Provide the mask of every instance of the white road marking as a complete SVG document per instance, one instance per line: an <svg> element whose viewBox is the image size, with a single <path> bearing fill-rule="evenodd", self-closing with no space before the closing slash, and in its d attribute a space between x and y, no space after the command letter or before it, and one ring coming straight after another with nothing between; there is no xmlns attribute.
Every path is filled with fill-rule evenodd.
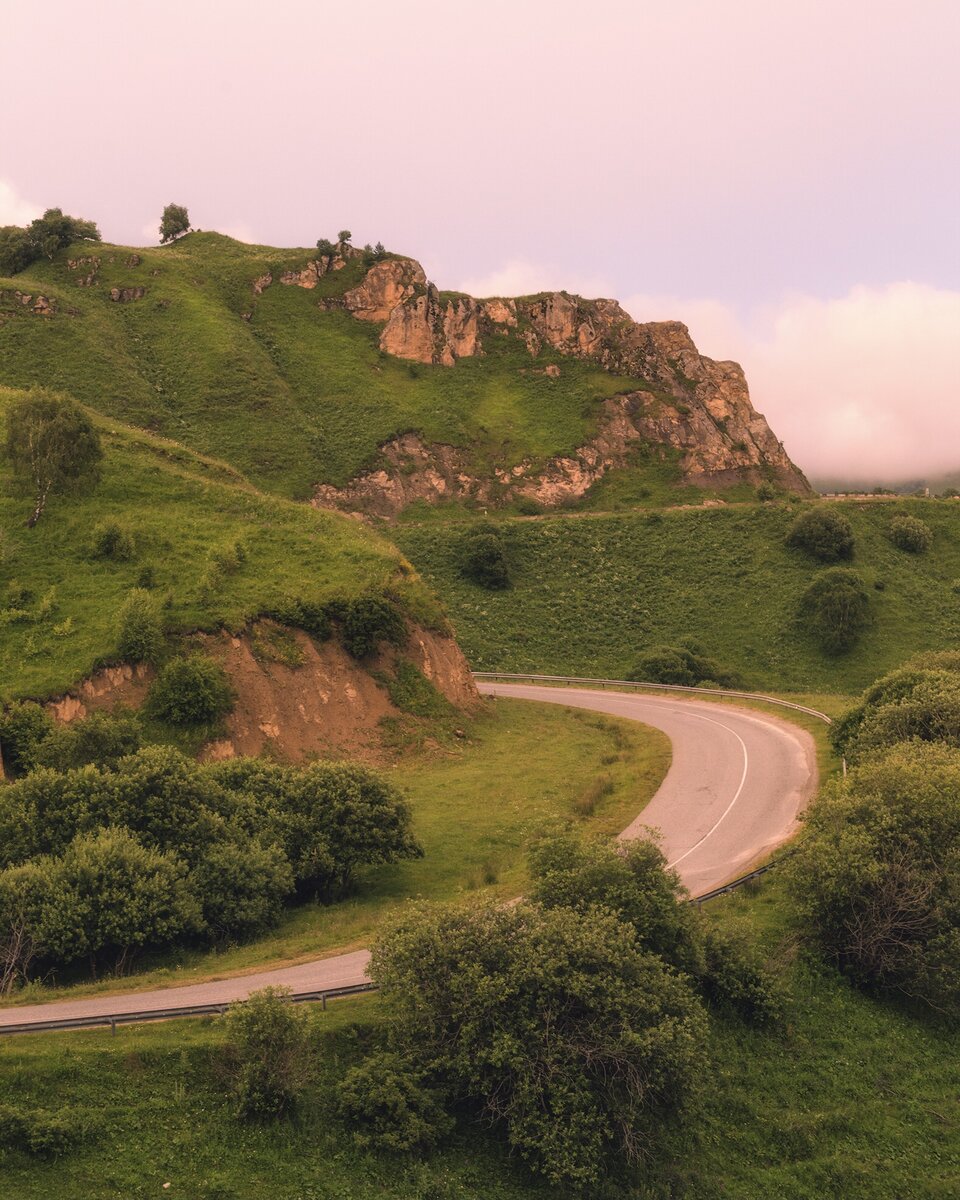
<svg viewBox="0 0 960 1200"><path fill-rule="evenodd" d="M730 803L712 827L692 846L683 854L667 865L668 869L674 867L685 859L713 834L735 805L741 794L746 781L749 767L749 758L746 744L736 731L723 723L702 715L694 713L683 714L718 725L734 735L739 742L743 752L743 772L738 786Z"/></svg>

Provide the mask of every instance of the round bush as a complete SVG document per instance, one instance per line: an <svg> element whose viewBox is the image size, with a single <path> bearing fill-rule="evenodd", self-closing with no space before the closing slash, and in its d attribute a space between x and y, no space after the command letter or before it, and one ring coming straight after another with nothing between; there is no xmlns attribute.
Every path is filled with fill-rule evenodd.
<svg viewBox="0 0 960 1200"><path fill-rule="evenodd" d="M231 1006L225 1018L231 1062L237 1115L249 1118L273 1117L287 1112L295 1105L307 1082L308 1072L307 1017L305 1012L291 1003L289 989L268 987Z"/></svg>
<svg viewBox="0 0 960 1200"><path fill-rule="evenodd" d="M511 578L503 541L499 530L491 525L474 528L464 538L461 549L461 569L464 576L476 584L490 590L503 590L510 586Z"/></svg>
<svg viewBox="0 0 960 1200"><path fill-rule="evenodd" d="M794 521L786 537L786 545L804 551L820 561L828 563L852 559L854 550L854 537L852 528L846 517L831 508L816 507L805 510Z"/></svg>
<svg viewBox="0 0 960 1200"><path fill-rule="evenodd" d="M117 519L109 519L98 523L94 528L92 540L93 553L96 557L107 558L117 561L128 561L135 557L135 545L133 536Z"/></svg>
<svg viewBox="0 0 960 1200"><path fill-rule="evenodd" d="M163 647L163 633L158 604L150 592L142 588L135 588L130 591L120 610L118 621L118 652L122 658L132 662L156 662Z"/></svg>
<svg viewBox="0 0 960 1200"><path fill-rule="evenodd" d="M931 547L933 540L933 532L929 526L920 519L908 516L897 516L891 523L888 533L890 539L896 547L907 552L917 554L925 553Z"/></svg>
<svg viewBox="0 0 960 1200"><path fill-rule="evenodd" d="M841 654L851 649L869 622L869 596L861 576L853 569L836 567L820 572L801 597L800 612L805 625L817 638L822 648L829 654Z"/></svg>
<svg viewBox="0 0 960 1200"><path fill-rule="evenodd" d="M208 724L225 715L232 708L233 694L223 668L205 655L196 654L189 657L173 659L162 668L151 688L148 697L149 712L159 719L178 726Z"/></svg>
<svg viewBox="0 0 960 1200"><path fill-rule="evenodd" d="M358 1145L375 1149L406 1152L431 1146L452 1130L453 1121L446 1113L436 1093L424 1085L424 1074L400 1055L383 1052L372 1055L361 1064L347 1072L337 1089L340 1112L354 1128L353 1137Z"/></svg>

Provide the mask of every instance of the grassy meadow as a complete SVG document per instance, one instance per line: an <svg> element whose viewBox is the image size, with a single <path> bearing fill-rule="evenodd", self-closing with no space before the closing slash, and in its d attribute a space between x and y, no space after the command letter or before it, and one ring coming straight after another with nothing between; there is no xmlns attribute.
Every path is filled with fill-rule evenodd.
<svg viewBox="0 0 960 1200"><path fill-rule="evenodd" d="M498 520L512 576L512 587L502 591L485 590L463 577L462 542L469 526L461 522L404 523L391 532L397 542L444 602L473 669L625 677L644 648L693 638L724 667L738 672L748 688L853 694L918 650L957 645L960 636L960 501L907 501L841 504L857 536L853 567L863 576L870 594L870 625L855 648L840 657L825 654L796 618L800 597L821 565L783 543L799 505L757 504L713 508L589 514ZM922 518L934 531L934 547L923 556L896 549L886 535L892 518L902 511Z"/></svg>

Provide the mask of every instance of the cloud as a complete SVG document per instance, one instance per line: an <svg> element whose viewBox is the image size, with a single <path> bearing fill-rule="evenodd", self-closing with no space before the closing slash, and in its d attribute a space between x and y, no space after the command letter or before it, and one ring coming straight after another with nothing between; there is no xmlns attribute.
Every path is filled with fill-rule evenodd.
<svg viewBox="0 0 960 1200"><path fill-rule="evenodd" d="M15 225L23 226L42 214L41 206L21 197L10 183L0 180L0 226Z"/></svg>
<svg viewBox="0 0 960 1200"><path fill-rule="evenodd" d="M512 259L487 274L463 279L455 288L476 297L529 295L543 291L555 291L564 290L586 296L608 296L613 295L610 282L598 277L576 277L559 267L535 263L522 259Z"/></svg>

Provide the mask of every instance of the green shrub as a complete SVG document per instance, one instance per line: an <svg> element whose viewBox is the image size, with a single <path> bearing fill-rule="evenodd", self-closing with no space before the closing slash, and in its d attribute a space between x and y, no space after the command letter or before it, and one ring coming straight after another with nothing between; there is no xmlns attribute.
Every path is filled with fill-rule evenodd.
<svg viewBox="0 0 960 1200"><path fill-rule="evenodd" d="M768 502L776 499L780 493L774 485L768 482L763 482L756 487L756 499L760 502Z"/></svg>
<svg viewBox="0 0 960 1200"><path fill-rule="evenodd" d="M375 942L370 970L393 1014L393 1044L410 1069L428 1072L451 1098L479 1107L487 1119L503 1130L512 1149L563 1193L595 1184L606 1168L608 1155L636 1163L655 1147L668 1120L681 1111L696 1090L705 1070L706 1025L702 1007L687 987L658 957L640 951L632 930L598 908L584 914L564 908L548 910L524 903L478 907L412 905L396 913Z"/></svg>
<svg viewBox="0 0 960 1200"><path fill-rule="evenodd" d="M130 591L120 610L118 618L118 651L122 659L132 662L155 663L163 650L164 640L159 607L154 597L144 588L135 588Z"/></svg>
<svg viewBox="0 0 960 1200"><path fill-rule="evenodd" d="M11 703L0 715L0 752L5 770L16 775L24 773L32 769L37 763L41 747L54 730L55 724L52 717L39 705L31 701Z"/></svg>
<svg viewBox="0 0 960 1200"><path fill-rule="evenodd" d="M296 1105L309 1077L309 1065L306 1014L291 1003L289 988L268 988L252 993L247 1000L231 1005L224 1019L226 1027L237 1115L246 1118L265 1118L285 1115Z"/></svg>
<svg viewBox="0 0 960 1200"><path fill-rule="evenodd" d="M430 681L411 663L404 659L398 659L394 665L393 676L387 679L387 689L392 703L400 710L421 718L442 717L452 712L452 706Z"/></svg>
<svg viewBox="0 0 960 1200"><path fill-rule="evenodd" d="M701 990L712 1007L728 1011L754 1026L778 1027L783 1024L786 1008L786 993L781 978L766 966L753 946L719 926L707 925L704 930L704 968L700 980Z"/></svg>
<svg viewBox="0 0 960 1200"><path fill-rule="evenodd" d="M54 1113L36 1112L23 1112L6 1104L0 1104L0 1150L12 1149L47 1158L58 1158L90 1132L91 1123L88 1117L76 1111L69 1111Z"/></svg>
<svg viewBox="0 0 960 1200"><path fill-rule="evenodd" d="M511 576L501 532L494 525L481 525L472 529L465 535L461 547L461 570L464 576L476 584L489 590L502 590L510 586Z"/></svg>
<svg viewBox="0 0 960 1200"><path fill-rule="evenodd" d="M914 742L897 746L853 769L846 778L830 784L808 813L806 833L787 869L797 915L827 958L859 984L879 991L896 992L954 1014L960 1013L960 759L960 751L950 747Z"/></svg>
<svg viewBox="0 0 960 1200"><path fill-rule="evenodd" d="M909 516L897 516L891 522L888 533L890 539L896 547L909 553L920 554L929 550L933 542L933 531L926 523L919 519Z"/></svg>
<svg viewBox="0 0 960 1200"><path fill-rule="evenodd" d="M157 573L155 567L151 564L144 564L140 569L137 576L136 586L140 589L153 589L157 584Z"/></svg>
<svg viewBox="0 0 960 1200"><path fill-rule="evenodd" d="M341 623L341 635L344 646L354 658L362 659L374 653L382 642L399 648L405 644L408 634L402 612L394 601L382 596L363 596L334 606L334 614Z"/></svg>
<svg viewBox="0 0 960 1200"><path fill-rule="evenodd" d="M284 596L277 599L261 614L272 619L283 625L302 629L318 641L326 641L331 635L332 630L330 616L326 605L319 602L297 597Z"/></svg>
<svg viewBox="0 0 960 1200"><path fill-rule="evenodd" d="M829 563L852 559L854 550L854 537L852 528L847 518L835 510L821 506L805 510L797 516L786 537L786 544L791 547L801 549L820 561Z"/></svg>
<svg viewBox="0 0 960 1200"><path fill-rule="evenodd" d="M443 1107L442 1096L425 1084L425 1074L399 1054L380 1052L369 1056L363 1063L347 1072L338 1086L338 1105L342 1115L353 1127L353 1139L360 1147L381 1150L406 1152L431 1147L453 1130L453 1121Z"/></svg>
<svg viewBox="0 0 960 1200"><path fill-rule="evenodd" d="M125 525L115 519L108 519L97 523L93 529L91 550L94 556L121 562L129 561L135 557L136 551L134 538Z"/></svg>
<svg viewBox="0 0 960 1200"><path fill-rule="evenodd" d="M652 647L643 653L628 676L629 680L689 686L694 686L711 683L723 688L733 688L739 685L739 675L722 667L713 659L707 657L695 642L685 645Z"/></svg>
<svg viewBox="0 0 960 1200"><path fill-rule="evenodd" d="M194 653L188 657L176 658L167 663L160 671L149 692L147 702L148 711L160 720L179 726L203 725L214 722L229 712L233 704L233 693L223 668L207 656Z"/></svg>
<svg viewBox="0 0 960 1200"><path fill-rule="evenodd" d="M101 766L114 766L121 758L138 751L143 743L139 720L131 713L93 712L87 717L53 728L40 745L34 757L35 765L51 767L60 772L90 764Z"/></svg>
<svg viewBox="0 0 960 1200"><path fill-rule="evenodd" d="M291 866L282 848L276 845L265 845L251 836L219 839L209 846L191 873L190 886L201 907L203 931L214 940L251 935L267 929L276 924L286 902L294 892L294 878Z"/></svg>
<svg viewBox="0 0 960 1200"><path fill-rule="evenodd" d="M841 654L852 648L869 622L869 597L863 579L853 569L836 567L818 573L801 597L800 614L804 625L817 639L822 649L831 654Z"/></svg>
<svg viewBox="0 0 960 1200"><path fill-rule="evenodd" d="M543 505L533 497L524 495L519 495L514 502L514 507L519 514L525 516L534 516L541 515L544 510Z"/></svg>

